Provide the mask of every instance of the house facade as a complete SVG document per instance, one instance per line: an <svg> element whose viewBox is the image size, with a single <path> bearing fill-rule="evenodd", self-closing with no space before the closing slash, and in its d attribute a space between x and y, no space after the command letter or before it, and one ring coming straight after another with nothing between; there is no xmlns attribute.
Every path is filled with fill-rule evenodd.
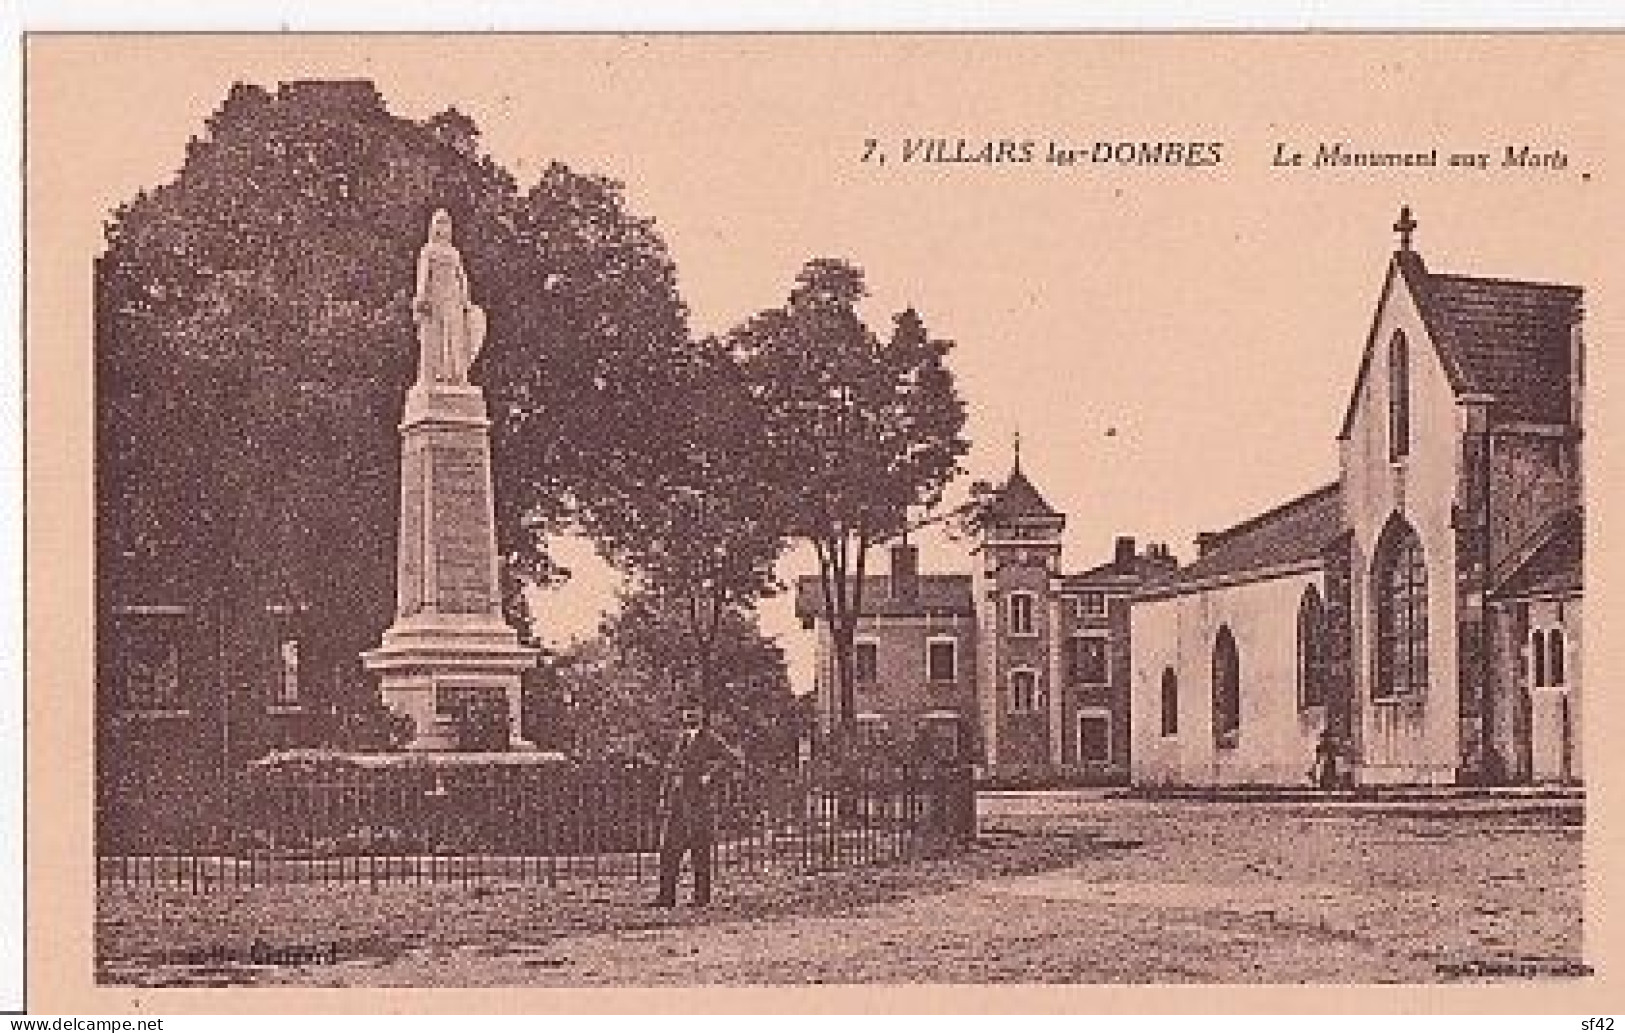
<svg viewBox="0 0 1625 1033"><path fill-rule="evenodd" d="M218 604L157 593L111 600L97 614L96 746L97 830L107 848L135 848L146 837L196 828L198 815L228 805L229 779L247 763L273 750L333 741L351 701L344 670L311 646L320 641L296 606L272 604L249 609L238 600L228 613Z"/></svg>
<svg viewBox="0 0 1625 1033"><path fill-rule="evenodd" d="M1018 464L985 505L968 573L919 573L917 547L902 543L889 549L889 573L866 578L855 640L855 707L860 736L894 742L927 739L972 760L988 780L1039 782L1067 779L1108 782L1126 779L1131 741L1129 721L1129 597L1173 567L1173 559L1158 545L1139 553L1133 538L1119 537L1111 560L1079 573L1062 571L1064 514L1051 507ZM818 577L804 577L797 584L796 610L805 628L815 633L814 686L820 723L828 730L839 712L835 656Z"/></svg>
<svg viewBox="0 0 1625 1033"><path fill-rule="evenodd" d="M1432 272L1410 244L1415 225L1406 210L1397 226L1401 243L1388 265L1339 435L1338 481L1227 530L1200 538L1197 561L1138 596L1132 608L1134 781L1147 784L1303 783L1324 732L1340 741L1355 780L1363 785L1572 781L1580 778L1578 645L1581 604L1581 290L1575 287Z"/></svg>
<svg viewBox="0 0 1625 1033"><path fill-rule="evenodd" d="M221 617L208 607L174 603L130 603L113 606L99 628L98 729L109 771L144 778L169 770L178 776L229 770L273 750L308 745L333 738L342 710L353 704L349 666L330 662L314 651L304 616L286 607L268 605L250 629L223 627Z"/></svg>

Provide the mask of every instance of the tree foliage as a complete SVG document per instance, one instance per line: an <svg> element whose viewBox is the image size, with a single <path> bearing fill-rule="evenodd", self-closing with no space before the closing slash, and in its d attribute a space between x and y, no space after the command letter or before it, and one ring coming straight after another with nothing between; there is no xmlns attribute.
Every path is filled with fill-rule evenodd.
<svg viewBox="0 0 1625 1033"><path fill-rule="evenodd" d="M220 650L241 669L223 672L229 686L247 682L267 603L305 616L300 666L361 696L332 701L360 713L374 694L356 669L356 653L375 644L392 614L399 471L398 423L418 352L410 308L416 255L435 207L450 209L475 299L487 311L489 337L471 375L491 404L498 539L510 575L509 614L523 612L516 579L554 576L546 539L563 528L586 530L636 587L611 637L619 667L656 679L647 691L693 691L732 717L757 712L739 700L783 698L782 659L756 628L755 603L777 587L773 569L788 536L810 540L818 553L851 718L850 652L867 549L903 528L909 508L933 505L964 454L964 409L944 360L949 350L911 310L898 314L886 338L869 331L856 311L866 292L860 269L839 260L809 262L784 305L756 316L723 340L692 341L669 254L652 221L632 213L619 183L552 163L527 187L482 152L477 124L453 108L419 122L391 113L370 82L235 86L191 142L178 174L114 211L95 273L98 589L102 600L200 602L226 617Z"/></svg>
<svg viewBox="0 0 1625 1033"><path fill-rule="evenodd" d="M691 352L673 386L674 397L681 401L660 432L582 514L583 525L608 560L630 574L638 591L622 600L629 606L621 621L620 640L630 642L627 624L643 619L659 626L661 670L675 670L680 655L689 698L709 712L727 686L726 631L748 619L760 599L780 588L774 567L786 544L770 486L763 483L759 472L760 422L738 364L719 342L707 339Z"/></svg>
<svg viewBox="0 0 1625 1033"><path fill-rule="evenodd" d="M561 746L585 758L620 756L659 762L670 732L677 727L677 712L695 693L702 677L696 669L688 617L666 597L633 590L623 596L620 608L605 620L598 635L563 652L550 663L547 675L549 692L561 702L556 711L569 728ZM713 694L712 720L761 767L792 764L798 741L807 724L806 698L792 694L781 648L761 631L754 612L733 608L721 620L711 659L717 687Z"/></svg>
<svg viewBox="0 0 1625 1033"><path fill-rule="evenodd" d="M935 506L969 447L962 434L967 413L945 360L952 343L931 337L918 313L909 309L895 315L890 335L883 338L867 328L857 309L867 292L862 270L841 260L817 259L805 265L785 305L760 313L730 335L760 413L763 482L773 486L786 532L811 543L818 559L820 583L835 652L842 728L850 735L855 718L853 654L869 549L905 530L910 508Z"/></svg>
<svg viewBox="0 0 1625 1033"><path fill-rule="evenodd" d="M546 574L545 536L617 472L623 452L636 449L634 413L657 420L668 368L687 347L686 319L667 252L651 222L631 214L616 183L552 164L527 192L478 148L478 127L453 109L420 123L391 114L368 82L235 86L188 148L184 166L172 180L143 193L113 213L96 273L98 584L107 597L172 597L241 611L233 625L248 634L264 602L295 603L307 614L320 666L349 662L387 626L392 611L400 405L415 372L416 345L410 310L415 258L433 208L449 208L477 301L488 310L490 337L472 378L487 387L493 413L500 547L520 573Z"/></svg>

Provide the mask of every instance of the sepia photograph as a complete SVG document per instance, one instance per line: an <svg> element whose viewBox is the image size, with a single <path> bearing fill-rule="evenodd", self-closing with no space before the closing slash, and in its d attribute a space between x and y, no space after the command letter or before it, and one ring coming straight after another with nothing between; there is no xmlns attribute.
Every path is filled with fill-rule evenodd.
<svg viewBox="0 0 1625 1033"><path fill-rule="evenodd" d="M501 991L454 999L467 1011L557 1010L541 990L664 988L644 1009L695 1008L694 988L953 987L923 1010L1089 1010L1090 990L1139 988L1117 1011L1200 987L1281 988L1290 1011L1379 1010L1453 991L1456 1009L1571 1011L1604 983L1597 786L1608 761L1585 684L1607 684L1585 553L1612 478L1590 460L1600 396L1586 384L1622 327L1617 238L1625 37L1572 35L48 35L27 39L31 911L42 996L82 1010L261 1011L396 1007L416 990Z"/></svg>

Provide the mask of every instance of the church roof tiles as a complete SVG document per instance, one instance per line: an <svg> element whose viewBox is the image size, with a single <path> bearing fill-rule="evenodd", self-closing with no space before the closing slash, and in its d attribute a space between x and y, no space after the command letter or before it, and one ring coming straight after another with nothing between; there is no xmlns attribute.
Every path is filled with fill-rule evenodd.
<svg viewBox="0 0 1625 1033"><path fill-rule="evenodd" d="M1582 293L1578 287L1447 274L1427 273L1418 292L1424 320L1441 349L1447 353L1457 379L1457 390L1493 395L1492 415L1505 420L1562 423L1570 418L1571 327L1578 318Z"/></svg>
<svg viewBox="0 0 1625 1033"><path fill-rule="evenodd" d="M1182 594L1248 575L1319 560L1324 547L1342 531L1340 486L1335 481L1222 531L1205 536L1206 545L1200 557L1150 589L1153 594Z"/></svg>

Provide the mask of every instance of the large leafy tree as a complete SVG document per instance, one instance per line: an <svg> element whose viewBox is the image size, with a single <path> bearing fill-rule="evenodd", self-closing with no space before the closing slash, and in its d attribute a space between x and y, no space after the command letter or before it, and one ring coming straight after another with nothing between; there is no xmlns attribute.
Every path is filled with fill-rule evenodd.
<svg viewBox="0 0 1625 1033"><path fill-rule="evenodd" d="M400 406L413 375L416 349L410 311L415 254L435 207L450 209L477 301L487 309L491 334L474 375L492 398L500 546L520 573L546 573L545 534L606 489L641 442L632 413L658 424L668 369L687 347L685 316L666 249L649 221L631 215L616 183L552 165L527 192L480 150L477 127L454 109L420 122L392 115L368 82L294 83L275 91L237 85L191 143L179 174L115 211L96 270L98 588L105 601L120 597L205 599L226 618L221 653L239 659L268 602L302 611L310 640L304 669L353 668L356 652L375 643L392 610Z"/></svg>
<svg viewBox="0 0 1625 1033"><path fill-rule="evenodd" d="M710 719L739 744L753 763L767 767L791 763L806 722L804 702L792 693L782 648L764 634L753 611L736 607L724 611L709 645L705 672L699 669L691 618L685 603L667 594L634 588L623 594L619 609L604 620L599 637L576 651L582 662L563 666L572 682L570 711L577 749L590 754L596 744L632 744L655 760L674 721L676 709L695 698L706 678L711 679Z"/></svg>
<svg viewBox="0 0 1625 1033"><path fill-rule="evenodd" d="M895 315L889 336L875 334L857 311L867 291L862 271L844 260L818 259L804 266L785 305L759 313L729 336L759 410L763 482L771 486L786 533L809 542L817 557L821 590L836 661L839 729L849 741L855 726L854 648L869 550L906 530L911 509L935 507L969 447L962 434L967 413L945 360L952 343L932 337L912 308Z"/></svg>
<svg viewBox="0 0 1625 1033"><path fill-rule="evenodd" d="M536 582L557 573L544 548L548 533L581 527L592 515L607 512L643 488L646 476L664 466L681 440L693 395L692 376L695 361L673 265L652 221L629 213L620 184L605 177L580 175L557 163L550 165L517 206L514 223L518 251L528 275L507 346L486 349L478 374L499 413L492 446L498 474L497 513L511 571Z"/></svg>
<svg viewBox="0 0 1625 1033"><path fill-rule="evenodd" d="M772 489L759 475L760 411L753 403L739 365L720 342L708 339L694 347L672 385L673 398L682 403L667 413L660 434L639 451L627 453L621 475L582 511L582 523L606 558L630 575L637 592L624 598L620 635L623 642L633 641L627 628L644 622L658 629L660 670L684 670L685 694L708 713L728 689L727 632L753 620L757 601L780 588L773 569L786 544Z"/></svg>

